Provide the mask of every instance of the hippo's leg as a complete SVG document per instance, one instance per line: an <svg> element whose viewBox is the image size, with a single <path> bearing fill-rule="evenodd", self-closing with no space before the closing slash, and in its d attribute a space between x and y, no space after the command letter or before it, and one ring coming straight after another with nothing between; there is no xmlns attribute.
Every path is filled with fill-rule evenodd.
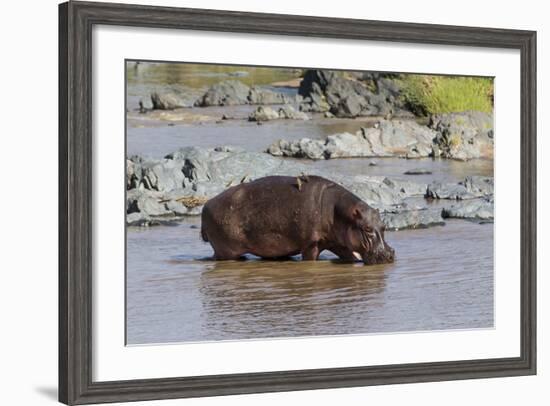
<svg viewBox="0 0 550 406"><path fill-rule="evenodd" d="M244 258L245 251L239 248L233 247L229 247L226 245L221 247L217 246L213 246L214 252L214 259L219 260L238 260Z"/></svg>
<svg viewBox="0 0 550 406"><path fill-rule="evenodd" d="M316 260L319 258L320 252L318 245L314 243L302 250L301 254L302 256L302 260Z"/></svg>

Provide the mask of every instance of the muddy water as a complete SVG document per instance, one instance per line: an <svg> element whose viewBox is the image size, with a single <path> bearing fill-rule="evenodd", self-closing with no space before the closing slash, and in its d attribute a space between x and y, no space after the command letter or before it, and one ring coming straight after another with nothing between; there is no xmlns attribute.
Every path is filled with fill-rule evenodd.
<svg viewBox="0 0 550 406"><path fill-rule="evenodd" d="M356 334L429 330L485 328L493 327L493 225L456 220L448 221L446 226L421 230L386 233L387 240L395 249L397 258L394 264L375 266L339 263L330 252L324 252L318 262L288 261L284 262L262 261L251 257L246 261L211 262L212 249L199 236L200 218L191 217L173 226L160 226L143 229L129 228L127 234L127 344L143 344L318 335ZM128 99L131 110L128 114L127 153L159 158L181 147L232 145L260 152L276 139L320 138L341 131L355 132L362 126L369 125L369 120L326 119L318 117L310 121L282 120L259 125L241 120L253 110L252 106L221 108L183 109L169 114L182 114L182 120L137 114L134 110L140 97L155 87L184 82L186 86L202 87L231 77L245 68L211 69L149 67L128 68ZM469 175L493 175L492 161L471 161L467 163L443 160L408 160L387 158L383 159L347 159L323 161L301 161L312 168L309 173L329 171L353 175L380 175L428 182L435 180L455 182ZM264 84L291 79L296 72L289 71L273 73L260 70L235 78L251 84ZM411 177L402 173L412 168L429 169L433 174ZM216 122L225 113L237 119Z"/></svg>
<svg viewBox="0 0 550 406"><path fill-rule="evenodd" d="M128 231L127 318L128 344L135 344L316 335L328 335L490 327L493 323L493 254L490 248L494 227L490 224L481 225L458 220L449 222L446 226L422 230L387 233L387 238L398 254L395 264L374 266L340 263L327 250L318 262L287 261L281 262L256 260L216 262L204 259L212 253L209 245L199 240L198 218L186 223L171 227L157 227L142 231L132 230Z"/></svg>

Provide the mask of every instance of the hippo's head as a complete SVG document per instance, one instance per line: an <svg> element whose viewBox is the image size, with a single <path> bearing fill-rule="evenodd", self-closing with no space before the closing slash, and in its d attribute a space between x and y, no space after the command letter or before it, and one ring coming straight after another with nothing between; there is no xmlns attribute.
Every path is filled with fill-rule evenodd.
<svg viewBox="0 0 550 406"><path fill-rule="evenodd" d="M385 226L380 217L378 210L372 208L365 203L361 201L346 210L347 224L345 228L345 240L347 248L352 251L354 257L370 265L375 264L390 263L394 261L395 254L394 250L385 242L384 235Z"/></svg>

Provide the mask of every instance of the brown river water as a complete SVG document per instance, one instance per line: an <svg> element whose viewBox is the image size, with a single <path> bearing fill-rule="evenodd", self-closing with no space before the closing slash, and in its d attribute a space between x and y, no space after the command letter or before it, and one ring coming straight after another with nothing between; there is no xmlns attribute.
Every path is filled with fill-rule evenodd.
<svg viewBox="0 0 550 406"><path fill-rule="evenodd" d="M454 220L441 227L419 230L386 233L387 241L395 249L397 257L394 264L370 266L338 262L330 252L324 251L319 262L303 261L265 261L254 259L243 261L212 261L208 259L212 252L210 246L199 239L200 218L192 218L185 223L142 230L129 230L127 238L127 330L128 344L136 344L280 337L482 328L493 326L493 225Z"/></svg>
<svg viewBox="0 0 550 406"><path fill-rule="evenodd" d="M456 329L490 328L494 325L493 225L451 219L446 225L427 229L387 232L386 239L396 252L396 261L392 264L371 266L338 262L335 256L326 250L318 262L286 261L264 261L251 257L245 261L211 261L211 246L200 239L200 217L190 217L175 225L127 229L127 341L128 345L200 341L231 340L322 335L361 334ZM168 124L161 120L148 120L133 112L139 98L155 86L189 75L198 87L219 80L228 70L215 70L211 73L181 67L145 74L141 81L133 69L129 73L127 147L128 155L136 154L159 158L181 147L194 145L206 147L233 145L260 152L278 138L321 138L339 131L356 131L367 123L356 120L317 119L304 122L284 120L259 126L242 120L216 122ZM310 165L312 174L318 169L335 171L346 174L383 175L406 180L405 170L415 168L430 169L434 174L417 176L413 180L429 182L433 180L458 181L469 175L493 175L493 162L487 161L408 160L387 158L375 160L378 166L368 166L374 159L346 159L303 163ZM244 117L253 109L252 105L228 108L189 109L202 115L221 116L221 112ZM252 79L262 84L291 78L293 73L277 72L273 78L260 69ZM244 71L243 67L234 67L228 71ZM165 78L166 71L176 79Z"/></svg>

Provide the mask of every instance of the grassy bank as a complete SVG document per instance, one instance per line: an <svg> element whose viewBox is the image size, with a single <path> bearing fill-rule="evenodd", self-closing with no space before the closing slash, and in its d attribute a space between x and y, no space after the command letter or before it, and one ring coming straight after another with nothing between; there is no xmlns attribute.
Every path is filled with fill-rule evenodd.
<svg viewBox="0 0 550 406"><path fill-rule="evenodd" d="M409 74L401 76L398 80L402 88L403 96L411 109L418 115L424 115L474 110L488 112L493 111L493 79L476 77L457 77Z"/></svg>

